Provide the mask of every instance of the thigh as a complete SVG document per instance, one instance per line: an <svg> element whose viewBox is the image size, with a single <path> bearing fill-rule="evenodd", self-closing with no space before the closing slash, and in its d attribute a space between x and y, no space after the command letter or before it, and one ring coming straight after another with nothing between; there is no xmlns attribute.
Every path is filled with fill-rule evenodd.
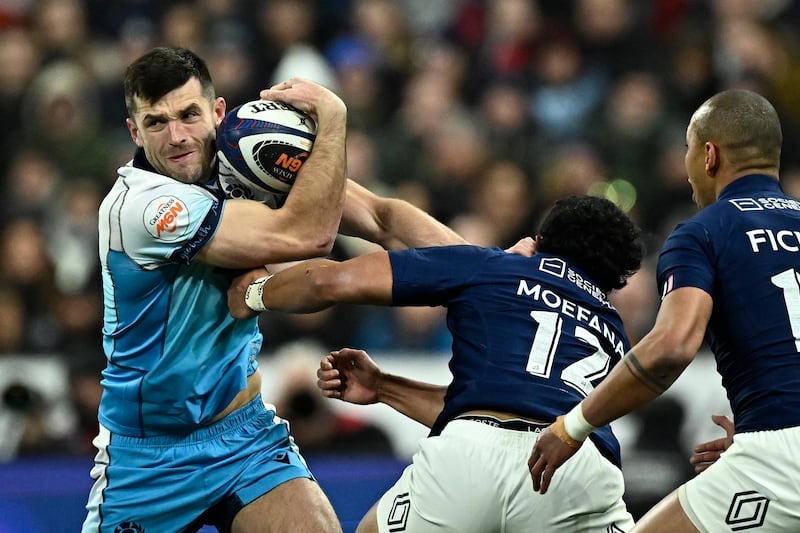
<svg viewBox="0 0 800 533"><path fill-rule="evenodd" d="M377 511L378 503L376 503L366 513L358 525L355 533L379 533Z"/></svg>
<svg viewBox="0 0 800 533"><path fill-rule="evenodd" d="M233 520L232 533L283 533L289 531L300 533L341 533L342 530L333 508L328 499L315 481L305 478L297 478L282 483L242 508Z"/></svg>
<svg viewBox="0 0 800 533"><path fill-rule="evenodd" d="M631 533L699 533L699 531L692 523L682 508L678 498L678 492L674 491L658 503L641 518Z"/></svg>

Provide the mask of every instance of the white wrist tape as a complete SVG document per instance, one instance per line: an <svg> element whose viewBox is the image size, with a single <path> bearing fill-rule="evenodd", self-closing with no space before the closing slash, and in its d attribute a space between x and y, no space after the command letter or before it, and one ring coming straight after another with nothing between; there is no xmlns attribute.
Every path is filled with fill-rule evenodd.
<svg viewBox="0 0 800 533"><path fill-rule="evenodd" d="M269 275L253 280L246 289L245 298L245 302L247 306L255 312L259 313L269 310L263 303L263 290L265 283L273 276Z"/></svg>
<svg viewBox="0 0 800 533"><path fill-rule="evenodd" d="M577 404L574 408L565 415L564 422L565 429L569 436L578 441L582 442L597 428L589 423L588 423L583 414L582 402Z"/></svg>

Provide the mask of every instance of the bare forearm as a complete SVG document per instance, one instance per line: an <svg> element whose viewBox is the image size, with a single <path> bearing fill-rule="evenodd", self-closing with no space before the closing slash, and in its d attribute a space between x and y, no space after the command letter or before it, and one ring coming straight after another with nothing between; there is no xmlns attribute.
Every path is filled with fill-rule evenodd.
<svg viewBox="0 0 800 533"><path fill-rule="evenodd" d="M344 204L346 172L344 142L346 128L344 120L330 121L325 125L324 134L321 126L311 153L299 172L295 183L283 208L291 222L287 227L304 232L303 237L317 241L320 235L335 239L341 219Z"/></svg>
<svg viewBox="0 0 800 533"><path fill-rule="evenodd" d="M431 427L440 413L444 405L444 398L446 391L446 387L422 382L390 374L383 374L378 391L378 400L410 418L419 422L427 427Z"/></svg>
<svg viewBox="0 0 800 533"><path fill-rule="evenodd" d="M582 403L583 413L587 421L594 426L602 425L618 418L644 405L665 391L680 375L693 359L702 343L713 306L710 295L697 288L680 288L668 294L663 300L653 329L638 343L631 350L598 387Z"/></svg>
<svg viewBox="0 0 800 533"><path fill-rule="evenodd" d="M384 230L380 244L387 249L404 249L408 248L458 244L466 244L465 240L449 227L443 224L427 213L402 200L390 200L382 213Z"/></svg>
<svg viewBox="0 0 800 533"><path fill-rule="evenodd" d="M347 185L347 197L342 219L341 233L362 238L381 245L385 249L400 249L440 245L464 244L466 241L452 230L422 210L403 200L380 197L350 179Z"/></svg>
<svg viewBox="0 0 800 533"><path fill-rule="evenodd" d="M324 259L315 259L299 263L274 275L264 284L262 301L265 307L271 310L298 313L311 313L338 303L385 305L391 304L392 274L387 252L379 251L340 262Z"/></svg>
<svg viewBox="0 0 800 533"><path fill-rule="evenodd" d="M628 353L609 375L583 402L582 408L586 421L595 426L601 426L613 421L645 405L667 390L681 374L692 359L647 357L647 343L643 342ZM645 356L639 358L637 351Z"/></svg>
<svg viewBox="0 0 800 533"><path fill-rule="evenodd" d="M281 271L271 277L264 285L262 301L269 310L296 313L312 313L326 308L336 303L328 299L310 282L316 269L326 269L337 263L327 259L315 259L302 262Z"/></svg>

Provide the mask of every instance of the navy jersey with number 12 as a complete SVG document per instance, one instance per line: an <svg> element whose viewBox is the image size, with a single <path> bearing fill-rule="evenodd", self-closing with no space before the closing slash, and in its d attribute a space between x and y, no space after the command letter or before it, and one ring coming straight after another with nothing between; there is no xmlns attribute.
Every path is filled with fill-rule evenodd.
<svg viewBox="0 0 800 533"><path fill-rule="evenodd" d="M557 256L541 253L529 258L492 248L460 245L454 246L393 251L389 253L393 276L393 305L441 305L447 308L447 324L453 338L452 357L449 364L453 380L446 393L444 409L431 429L431 435L437 435L453 416L474 409L503 411L542 421L552 421L582 400L630 348L620 316L594 282L576 266ZM601 452L615 464L620 465L619 443L608 425L592 433L591 438Z"/></svg>

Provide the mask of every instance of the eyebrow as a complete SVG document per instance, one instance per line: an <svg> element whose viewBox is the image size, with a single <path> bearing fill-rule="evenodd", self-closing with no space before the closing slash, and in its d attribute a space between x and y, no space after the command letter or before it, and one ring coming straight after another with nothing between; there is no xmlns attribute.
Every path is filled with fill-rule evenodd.
<svg viewBox="0 0 800 533"><path fill-rule="evenodd" d="M142 118L143 121L158 120L164 120L168 118L167 113L146 113ZM195 102L180 110L179 109L178 116L180 117L191 111L200 109L200 105L196 102Z"/></svg>

